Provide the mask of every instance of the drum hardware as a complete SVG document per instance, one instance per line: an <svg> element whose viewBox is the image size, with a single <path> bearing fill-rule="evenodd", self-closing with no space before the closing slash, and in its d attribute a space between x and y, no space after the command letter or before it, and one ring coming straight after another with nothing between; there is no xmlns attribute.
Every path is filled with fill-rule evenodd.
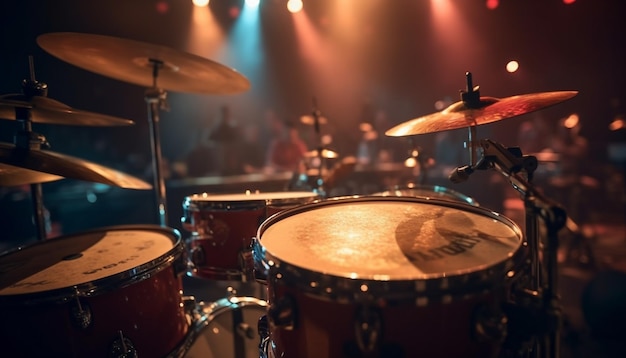
<svg viewBox="0 0 626 358"><path fill-rule="evenodd" d="M506 148L500 144L490 140L483 139L479 142L482 149L482 157L476 164L457 168L450 175L450 180L454 183L465 181L476 170L494 169L508 179L514 188L522 194L524 201L526 217L526 231L528 246L530 250L529 261L530 265L528 274L530 286L517 293L523 297L523 301L537 301L531 306L537 306L541 308L544 320L558 322L549 326L555 329L540 335L544 337L537 343L536 354L551 357L559 357L560 313L560 299L557 292L557 266L558 232L565 226L567 218L566 212L561 206L545 196L533 186L532 181L534 171L537 167L537 159L532 156L523 156L519 148ZM541 239L538 232L539 218L546 224L547 236L544 243ZM520 299L519 295L513 299Z"/></svg>
<svg viewBox="0 0 626 358"><path fill-rule="evenodd" d="M380 344L379 336L382 334L382 318L380 312L376 309L367 305L362 305L357 311L354 323L354 328L356 340L360 352L367 354L375 352L378 348Z"/></svg>
<svg viewBox="0 0 626 358"><path fill-rule="evenodd" d="M84 330L91 326L92 322L92 310L87 302L81 302L79 295L80 294L77 287L76 290L76 295L75 299L74 304L69 307L70 315L72 324L79 329Z"/></svg>
<svg viewBox="0 0 626 358"><path fill-rule="evenodd" d="M271 304L268 310L269 323L273 326L288 330L293 330L297 325L296 317L297 315L297 308L295 300L287 294Z"/></svg>
<svg viewBox="0 0 626 358"><path fill-rule="evenodd" d="M117 333L119 333L119 338L116 338L111 345L111 349L109 355L110 357L117 358L137 358L138 356L137 352L131 340L123 334L121 330Z"/></svg>
<svg viewBox="0 0 626 358"><path fill-rule="evenodd" d="M162 173L162 158L159 128L159 110L167 108L166 101L167 94L166 89L184 92L219 94L233 94L248 90L251 83L243 76L232 69L202 57L178 51L167 47L130 40L100 35L73 33L52 33L41 35L37 38L37 43L50 54L83 69L119 80L146 87L145 99L147 106L151 145L152 161L158 218L161 226L167 226L167 210L165 182ZM84 55L87 48L88 56Z"/></svg>

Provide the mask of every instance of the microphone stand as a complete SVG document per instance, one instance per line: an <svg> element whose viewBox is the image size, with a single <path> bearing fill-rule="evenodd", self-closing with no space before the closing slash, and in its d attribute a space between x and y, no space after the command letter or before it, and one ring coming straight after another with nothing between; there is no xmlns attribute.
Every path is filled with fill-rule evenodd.
<svg viewBox="0 0 626 358"><path fill-rule="evenodd" d="M530 277L530 288L523 291L529 301L542 310L539 314L543 314L542 318L548 323L548 332L543 332L543 338L535 345L535 357L559 357L559 343L561 322L560 301L557 288L557 265L558 233L565 225L567 218L565 210L558 204L545 196L535 188L531 182L534 171L537 167L537 159L533 156L523 156L519 148L506 148L495 142L484 138L479 143L482 150L482 157L476 164L458 168L450 174L450 180L457 183L467 179L474 170L494 169L507 178L514 188L523 195L526 217L526 236L529 249ZM538 219L543 220L546 225L547 239L542 250L538 229Z"/></svg>

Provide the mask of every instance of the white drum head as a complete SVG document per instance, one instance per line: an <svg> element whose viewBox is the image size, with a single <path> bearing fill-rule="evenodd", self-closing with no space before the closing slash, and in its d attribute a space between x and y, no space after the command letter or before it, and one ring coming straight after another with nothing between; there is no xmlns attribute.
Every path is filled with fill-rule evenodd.
<svg viewBox="0 0 626 358"><path fill-rule="evenodd" d="M36 293L81 285L130 271L143 266L145 271L155 265L156 260L172 250L175 240L164 232L145 229L119 230L101 231L52 239L36 244L0 257L0 271L2 275L0 282L0 296Z"/></svg>
<svg viewBox="0 0 626 358"><path fill-rule="evenodd" d="M509 259L519 248L522 243L521 230L511 222L482 208L448 201L377 197L361 200L350 199L325 202L280 213L262 225L259 231L262 245L270 258L315 272L346 278L384 281L393 280L414 280L455 276L485 269Z"/></svg>

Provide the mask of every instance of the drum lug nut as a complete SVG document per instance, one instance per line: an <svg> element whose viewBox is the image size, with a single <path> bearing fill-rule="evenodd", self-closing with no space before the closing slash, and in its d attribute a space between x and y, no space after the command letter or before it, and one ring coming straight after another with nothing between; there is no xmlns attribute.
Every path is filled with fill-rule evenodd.
<svg viewBox="0 0 626 358"><path fill-rule="evenodd" d="M367 306L361 306L357 312L354 323L354 330L357 344L360 350L364 353L371 353L375 351L378 345L381 332L382 332L382 319L378 310L372 308Z"/></svg>
<svg viewBox="0 0 626 358"><path fill-rule="evenodd" d="M91 325L92 321L92 312L90 306L85 302L81 302L79 297L76 297L76 299L70 306L70 319L73 325L78 328L82 330L87 329Z"/></svg>
<svg viewBox="0 0 626 358"><path fill-rule="evenodd" d="M118 358L137 358L138 356L137 352L131 340L123 335L122 331L119 331L119 338L116 338L111 345L109 357Z"/></svg>
<svg viewBox="0 0 626 358"><path fill-rule="evenodd" d="M474 329L475 337L480 340L486 340L496 342L503 342L508 334L507 330L508 326L508 318L501 309L487 305L480 305L474 312Z"/></svg>
<svg viewBox="0 0 626 358"><path fill-rule="evenodd" d="M288 296L280 297L276 302L272 303L268 310L269 320L270 324L274 326L282 328L288 330L293 330L296 325L296 308L295 301L292 297Z"/></svg>

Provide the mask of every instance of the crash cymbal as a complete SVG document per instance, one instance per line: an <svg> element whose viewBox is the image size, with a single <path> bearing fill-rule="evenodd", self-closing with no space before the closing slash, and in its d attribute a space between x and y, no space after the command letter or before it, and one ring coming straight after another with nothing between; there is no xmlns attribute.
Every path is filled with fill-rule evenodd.
<svg viewBox="0 0 626 358"><path fill-rule="evenodd" d="M122 81L150 88L155 87L173 91L211 94L233 94L249 90L250 84L246 78L235 70L205 58L163 46L102 35L62 32L39 35L36 42L46 51L55 57L86 70ZM158 76L154 84L153 73L155 63L159 63Z"/></svg>
<svg viewBox="0 0 626 358"><path fill-rule="evenodd" d="M115 170L81 159L45 150L28 149L16 148L14 144L0 143L0 163L30 170L64 177L92 182L96 182L119 187L131 189L150 189L153 187L142 180Z"/></svg>
<svg viewBox="0 0 626 358"><path fill-rule="evenodd" d="M300 121L302 124L309 125L315 125L315 117L311 115L305 115L300 117ZM328 122L327 118L319 115L318 120L318 124L327 124Z"/></svg>
<svg viewBox="0 0 626 358"><path fill-rule="evenodd" d="M338 157L338 153L328 149L322 149L321 152L321 157L329 159L336 158ZM314 149L316 150L312 150L305 153L305 157L308 158L312 158L319 157L320 153L318 149Z"/></svg>
<svg viewBox="0 0 626 358"><path fill-rule="evenodd" d="M63 179L63 177L46 173L31 170L0 163L0 186L16 186L30 184L49 182Z"/></svg>
<svg viewBox="0 0 626 358"><path fill-rule="evenodd" d="M558 91L556 92L546 92L512 96L500 99L492 97L480 97L480 105L476 108L470 108L462 101L456 102L440 112L413 119L393 127L384 133L388 136L404 136L436 132L486 124L532 112L561 102L574 97L579 91Z"/></svg>
<svg viewBox="0 0 626 358"><path fill-rule="evenodd" d="M28 98L22 94L9 94L0 96L0 119L13 120L19 119L24 120L29 118L17 118L16 109L23 109L30 113L30 121L37 123L86 126L121 126L135 124L132 120L125 119L81 110L74 109L60 102L47 97L35 96Z"/></svg>

